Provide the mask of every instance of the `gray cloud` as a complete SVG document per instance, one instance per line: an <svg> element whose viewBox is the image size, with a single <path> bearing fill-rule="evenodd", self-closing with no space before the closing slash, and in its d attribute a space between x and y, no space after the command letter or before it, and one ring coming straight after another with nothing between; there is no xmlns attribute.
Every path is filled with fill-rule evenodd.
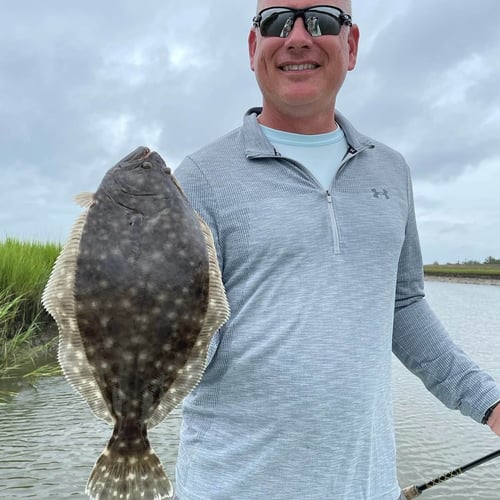
<svg viewBox="0 0 500 500"><path fill-rule="evenodd" d="M95 189L105 171L126 153L142 143L158 149L172 166L178 164L185 155L240 124L244 110L260 103L260 95L249 67L246 41L255 3L220 0L214 6L198 0L176 5L160 0L109 2L79 2L24 0L4 8L0 38L0 139L2 182L0 186L0 235L64 241L78 210L70 201L77 192ZM431 260L435 254L453 260L459 246L456 235L467 231L489 244L488 254L500 254L500 240L482 237L483 231L499 233L496 198L480 210L483 218L491 214L489 226L466 223L466 228L442 221L438 215L455 210L456 200L438 194L465 187L453 183L466 171L482 173L485 165L500 161L496 146L500 132L499 91L500 10L495 0L479 0L465 8L450 0L355 0L354 15L362 34L358 67L349 76L339 99L339 107L362 131L404 152L414 172L417 209L422 211L421 233L424 252L432 247L425 242L445 227L450 227L445 245L427 252ZM461 255L478 251L472 242L459 251ZM429 182L438 190L431 198L418 190L428 190ZM483 182L490 183L492 173L482 175Z"/></svg>

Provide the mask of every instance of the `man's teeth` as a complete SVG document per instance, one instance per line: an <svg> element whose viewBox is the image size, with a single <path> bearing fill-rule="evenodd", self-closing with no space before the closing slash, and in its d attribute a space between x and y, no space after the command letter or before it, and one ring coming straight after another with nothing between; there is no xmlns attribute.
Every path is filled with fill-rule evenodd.
<svg viewBox="0 0 500 500"><path fill-rule="evenodd" d="M301 64L299 65L286 65L281 68L285 71L299 71L311 69L315 69L318 65L310 64Z"/></svg>

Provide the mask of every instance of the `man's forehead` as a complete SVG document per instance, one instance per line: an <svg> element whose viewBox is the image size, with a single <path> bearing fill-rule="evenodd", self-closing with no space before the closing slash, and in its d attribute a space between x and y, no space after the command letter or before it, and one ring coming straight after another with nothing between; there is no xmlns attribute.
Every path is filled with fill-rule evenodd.
<svg viewBox="0 0 500 500"><path fill-rule="evenodd" d="M336 7L338 7L346 12L348 5L346 0L278 0L258 0L257 5L257 11L260 11L266 8L278 6L294 8L304 8L313 6L318 5L330 5Z"/></svg>

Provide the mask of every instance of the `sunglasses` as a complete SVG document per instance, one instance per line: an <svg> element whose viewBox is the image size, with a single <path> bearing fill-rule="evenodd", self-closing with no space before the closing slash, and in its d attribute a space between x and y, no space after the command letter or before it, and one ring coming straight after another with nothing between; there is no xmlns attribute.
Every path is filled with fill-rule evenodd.
<svg viewBox="0 0 500 500"><path fill-rule="evenodd" d="M312 37L316 37L324 35L339 35L342 25L352 26L352 17L341 10L341 9L331 6L318 5L303 9L295 9L284 7L272 7L264 9L257 14L253 19L253 25L255 28L259 27L262 37L277 37L286 38L292 30L297 18L301 18L304 22L304 26Z"/></svg>

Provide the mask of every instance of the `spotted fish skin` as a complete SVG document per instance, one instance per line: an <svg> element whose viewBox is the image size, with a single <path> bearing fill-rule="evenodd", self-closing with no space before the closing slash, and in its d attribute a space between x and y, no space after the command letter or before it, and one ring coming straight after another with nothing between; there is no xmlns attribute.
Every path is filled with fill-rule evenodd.
<svg viewBox="0 0 500 500"><path fill-rule="evenodd" d="M56 320L60 331L59 360L68 379L82 395L96 415L114 425L113 434L106 448L96 463L87 484L87 492L91 498L163 499L172 496L172 487L157 456L150 447L147 430L162 420L192 389L202 376L210 337L227 319L229 313L210 231L191 207L160 155L141 146L107 172L95 195L79 198L89 208L77 223L68 243L59 257L43 296L43 303Z"/></svg>

